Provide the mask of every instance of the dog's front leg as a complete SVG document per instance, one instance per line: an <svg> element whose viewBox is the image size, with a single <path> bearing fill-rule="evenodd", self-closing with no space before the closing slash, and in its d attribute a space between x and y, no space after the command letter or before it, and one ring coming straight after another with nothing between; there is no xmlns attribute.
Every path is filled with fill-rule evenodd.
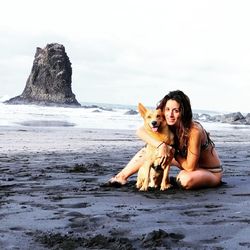
<svg viewBox="0 0 250 250"><path fill-rule="evenodd" d="M161 186L160 190L163 191L170 188L172 185L170 183L169 179L169 175L170 165L167 165L164 170L163 172L163 176L161 184Z"/></svg>
<svg viewBox="0 0 250 250"><path fill-rule="evenodd" d="M145 179L144 172L144 166L141 166L141 167L138 172L137 177L136 188L139 189L142 187L144 179Z"/></svg>
<svg viewBox="0 0 250 250"><path fill-rule="evenodd" d="M150 171L151 163L148 161L147 160L144 164L146 165L143 166L145 170L145 178L143 182L143 184L139 190L142 191L147 191L148 189L150 175Z"/></svg>

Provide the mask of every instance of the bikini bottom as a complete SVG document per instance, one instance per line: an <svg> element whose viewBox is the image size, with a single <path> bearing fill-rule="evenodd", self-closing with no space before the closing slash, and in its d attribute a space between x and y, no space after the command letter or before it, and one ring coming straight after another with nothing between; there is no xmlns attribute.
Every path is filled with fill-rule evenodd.
<svg viewBox="0 0 250 250"><path fill-rule="evenodd" d="M210 172L214 173L218 173L223 172L223 168L222 165L220 165L216 166L207 168L202 168L209 171Z"/></svg>

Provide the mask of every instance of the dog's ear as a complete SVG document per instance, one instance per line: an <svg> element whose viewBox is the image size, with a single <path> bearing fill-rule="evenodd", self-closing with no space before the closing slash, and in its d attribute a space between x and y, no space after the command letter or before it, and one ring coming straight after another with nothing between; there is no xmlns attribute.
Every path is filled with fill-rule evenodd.
<svg viewBox="0 0 250 250"><path fill-rule="evenodd" d="M155 110L159 111L161 116L163 120L165 120L165 116L163 111L159 108Z"/></svg>
<svg viewBox="0 0 250 250"><path fill-rule="evenodd" d="M143 118L144 116L147 111L146 107L142 104L140 102L138 105L139 114L140 113Z"/></svg>

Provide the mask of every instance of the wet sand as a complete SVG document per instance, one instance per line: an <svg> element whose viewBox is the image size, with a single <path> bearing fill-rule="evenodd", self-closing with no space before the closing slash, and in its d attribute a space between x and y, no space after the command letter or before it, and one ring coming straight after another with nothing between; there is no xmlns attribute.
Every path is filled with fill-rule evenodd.
<svg viewBox="0 0 250 250"><path fill-rule="evenodd" d="M220 131L210 131L222 160L225 171L223 180L224 184L217 188L188 191L184 191L176 187L163 192L158 191L140 192L135 189L136 175L131 177L129 183L125 186L120 188L108 187L104 185L108 179L120 170L143 144L135 135L135 131L117 130L101 130L83 129L72 127L45 127L24 126L12 128L1 127L0 134L0 241L0 249L126 249L250 249L250 198L250 137L249 128ZM170 176L175 176L179 170L173 168Z"/></svg>

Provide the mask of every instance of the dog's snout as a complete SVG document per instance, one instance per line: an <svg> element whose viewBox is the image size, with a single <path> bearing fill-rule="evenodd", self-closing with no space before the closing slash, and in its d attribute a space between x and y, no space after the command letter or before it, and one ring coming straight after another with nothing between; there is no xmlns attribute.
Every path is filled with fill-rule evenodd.
<svg viewBox="0 0 250 250"><path fill-rule="evenodd" d="M157 126L157 121L153 121L151 122L152 126Z"/></svg>

